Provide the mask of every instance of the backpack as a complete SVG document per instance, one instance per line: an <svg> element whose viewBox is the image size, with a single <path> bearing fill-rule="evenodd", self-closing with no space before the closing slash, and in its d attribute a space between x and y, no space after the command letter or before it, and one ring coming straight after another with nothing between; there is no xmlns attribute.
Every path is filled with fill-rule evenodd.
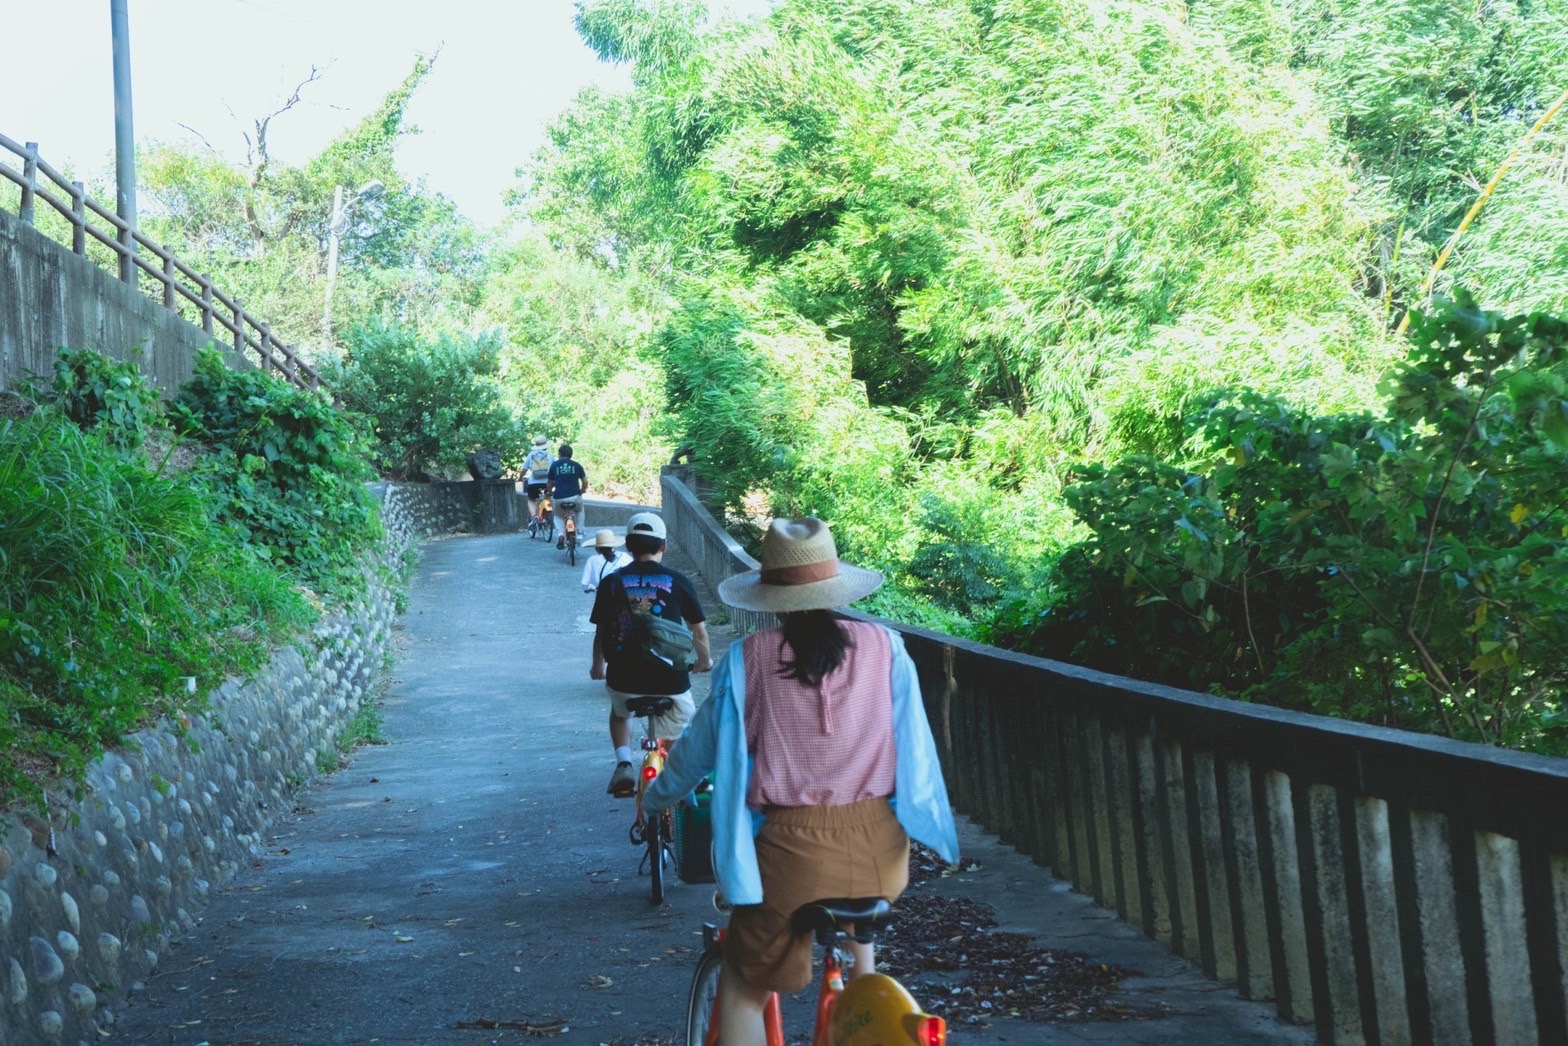
<svg viewBox="0 0 1568 1046"><path fill-rule="evenodd" d="M548 450L541 448L534 448L528 455L525 463L530 472L533 479L538 480L543 480L547 478L550 465L550 456Z"/></svg>
<svg viewBox="0 0 1568 1046"><path fill-rule="evenodd" d="M687 672L696 661L694 640L691 632L682 621L673 620L634 608L628 597L627 604L630 614L630 623L623 638L623 653L635 664L645 667L673 668L676 672Z"/></svg>

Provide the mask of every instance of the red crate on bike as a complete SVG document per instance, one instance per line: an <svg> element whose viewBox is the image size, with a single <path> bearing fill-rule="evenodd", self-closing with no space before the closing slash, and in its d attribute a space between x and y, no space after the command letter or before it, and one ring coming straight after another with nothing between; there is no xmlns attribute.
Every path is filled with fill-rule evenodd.
<svg viewBox="0 0 1568 1046"><path fill-rule="evenodd" d="M714 881L711 852L712 831L711 818L711 791L704 791L694 795L677 805L674 814L674 847L677 863L677 873L682 881L688 883L705 883Z"/></svg>

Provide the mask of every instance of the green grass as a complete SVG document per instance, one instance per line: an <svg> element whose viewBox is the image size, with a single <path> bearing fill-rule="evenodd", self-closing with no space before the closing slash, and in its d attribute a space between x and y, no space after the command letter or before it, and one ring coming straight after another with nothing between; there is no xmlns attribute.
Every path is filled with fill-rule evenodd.
<svg viewBox="0 0 1568 1046"><path fill-rule="evenodd" d="M141 455L118 450L97 432L84 432L58 412L43 408L31 416L0 420L0 742L9 756L0 764L0 804L40 804L45 781L75 781L96 756L145 722L203 707L207 691L232 675L250 675L268 662L272 645L308 627L316 615L287 577L255 554L236 534L214 521L202 491L182 478L156 475ZM188 694L184 679L197 678L197 693Z"/></svg>

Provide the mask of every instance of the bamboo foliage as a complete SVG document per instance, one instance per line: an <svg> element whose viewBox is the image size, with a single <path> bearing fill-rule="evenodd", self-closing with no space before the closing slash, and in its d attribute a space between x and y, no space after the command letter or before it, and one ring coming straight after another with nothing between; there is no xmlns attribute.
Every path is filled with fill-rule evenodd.
<svg viewBox="0 0 1568 1046"><path fill-rule="evenodd" d="M1557 96L1568 42L1568 0L1472 5L1435 0L1228 0L1201 6L1154 0L1107 5L1068 0L782 0L758 22L705 24L669 0L584 0L580 24L601 52L631 65L634 89L622 98L587 97L561 118L516 202L561 245L655 286L647 359L664 368L672 413L667 436L721 462L731 509L762 492L777 511L817 506L851 537L848 550L890 572L893 592L933 599L971 625L991 611L973 602L989 586L1029 595L1072 529L1059 494L1072 462L1138 452L1180 457L1189 417L1239 386L1324 414L1374 405L1378 381L1407 351L1391 325L1426 294L1421 283L1481 186ZM1561 143L1545 128L1470 230L1449 269L1487 306L1568 311ZM1006 534L1022 521L1029 536L1001 543L998 562L956 564L953 583L930 584L908 566L926 548L978 530ZM843 432L873 434L828 464L817 453ZM939 571L956 561L942 553L920 560Z"/></svg>

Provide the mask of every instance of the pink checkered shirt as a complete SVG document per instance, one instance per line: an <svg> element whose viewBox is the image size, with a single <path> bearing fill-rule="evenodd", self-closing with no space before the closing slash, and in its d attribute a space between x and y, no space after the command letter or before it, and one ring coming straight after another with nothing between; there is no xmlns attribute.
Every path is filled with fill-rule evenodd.
<svg viewBox="0 0 1568 1046"><path fill-rule="evenodd" d="M895 787L895 751L891 694L892 658L887 633L871 623L840 621L852 640L844 662L816 688L779 676L784 644L781 630L771 628L744 639L746 692L744 705L747 746L755 759L746 804L759 811L770 807L833 806L893 795Z"/></svg>

